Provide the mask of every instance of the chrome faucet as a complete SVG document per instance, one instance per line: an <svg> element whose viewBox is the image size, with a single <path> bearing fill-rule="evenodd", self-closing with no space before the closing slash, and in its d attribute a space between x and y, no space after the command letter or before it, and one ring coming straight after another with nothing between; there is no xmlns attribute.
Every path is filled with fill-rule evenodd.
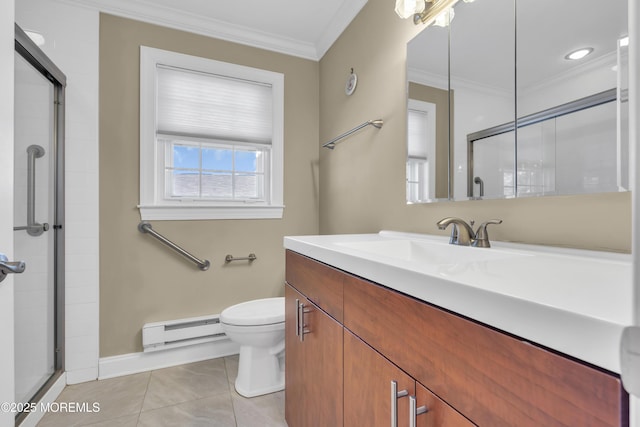
<svg viewBox="0 0 640 427"><path fill-rule="evenodd" d="M437 222L438 229L445 230L449 225L453 225L449 244L465 246L470 246L475 239L475 233L469 224L460 218L451 217L447 217Z"/></svg>
<svg viewBox="0 0 640 427"><path fill-rule="evenodd" d="M495 219L484 222L479 226L476 232L474 232L472 227L462 219L454 217L447 217L437 222L438 229L445 230L450 224L453 227L451 233L450 244L465 246L470 246L486 248L491 247L487 230L487 226L491 224L501 224L503 220Z"/></svg>

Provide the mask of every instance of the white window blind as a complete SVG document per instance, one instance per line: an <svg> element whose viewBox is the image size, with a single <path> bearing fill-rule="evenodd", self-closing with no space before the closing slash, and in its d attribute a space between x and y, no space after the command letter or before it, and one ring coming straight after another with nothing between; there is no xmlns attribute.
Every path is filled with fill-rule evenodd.
<svg viewBox="0 0 640 427"><path fill-rule="evenodd" d="M158 88L157 107L157 130L159 134L186 136L267 144L271 144L272 138L273 103L271 85L211 74L159 65L157 69Z"/></svg>
<svg viewBox="0 0 640 427"><path fill-rule="evenodd" d="M406 180L407 184L407 203L417 203L427 201L435 192L435 169L434 165L435 157L435 124L436 106L432 103L410 99L408 107L407 160Z"/></svg>
<svg viewBox="0 0 640 427"><path fill-rule="evenodd" d="M408 111L408 157L415 159L422 159L426 160L428 155L427 150L429 140L428 127L428 113L425 111L410 109Z"/></svg>

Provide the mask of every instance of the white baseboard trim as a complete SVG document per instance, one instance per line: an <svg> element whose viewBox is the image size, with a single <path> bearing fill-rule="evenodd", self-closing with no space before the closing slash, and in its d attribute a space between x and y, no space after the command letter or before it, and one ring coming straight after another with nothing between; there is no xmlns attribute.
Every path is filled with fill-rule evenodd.
<svg viewBox="0 0 640 427"><path fill-rule="evenodd" d="M35 410L29 413L25 419L20 423L19 427L36 427L46 413L40 409L44 407L46 408L48 404L55 402L67 383L66 377L66 373L63 372L53 385L49 389L38 403Z"/></svg>
<svg viewBox="0 0 640 427"><path fill-rule="evenodd" d="M99 380L111 378L143 372L170 367L178 365L227 356L239 353L239 345L230 341L229 338L217 341L204 343L178 348L149 352L134 353L102 358L99 359Z"/></svg>

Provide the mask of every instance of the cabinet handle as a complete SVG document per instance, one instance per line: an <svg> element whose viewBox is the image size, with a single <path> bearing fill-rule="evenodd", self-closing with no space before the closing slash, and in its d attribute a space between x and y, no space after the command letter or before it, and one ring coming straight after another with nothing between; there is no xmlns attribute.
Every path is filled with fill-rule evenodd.
<svg viewBox="0 0 640 427"><path fill-rule="evenodd" d="M304 335L309 333L311 331L306 328L305 320L303 315L312 311L309 309L305 309L305 303L298 303L298 315L299 321L297 326L298 334L301 342L304 342Z"/></svg>
<svg viewBox="0 0 640 427"><path fill-rule="evenodd" d="M397 399L403 397L408 396L408 390L402 390L398 392L397 388L398 386L397 382L393 379L391 382L391 427L397 427Z"/></svg>
<svg viewBox="0 0 640 427"><path fill-rule="evenodd" d="M410 396L409 399L410 412L409 427L416 427L416 416L428 412L427 406L422 406L417 408L416 400L416 396Z"/></svg>
<svg viewBox="0 0 640 427"><path fill-rule="evenodd" d="M299 337L300 335L300 301L297 297L296 299L296 336Z"/></svg>

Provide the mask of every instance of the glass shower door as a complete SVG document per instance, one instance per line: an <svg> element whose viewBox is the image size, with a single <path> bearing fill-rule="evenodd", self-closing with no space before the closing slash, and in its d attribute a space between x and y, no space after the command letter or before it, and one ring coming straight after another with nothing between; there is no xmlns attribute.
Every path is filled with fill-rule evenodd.
<svg viewBox="0 0 640 427"><path fill-rule="evenodd" d="M15 57L15 90L14 227L14 252L16 259L24 260L28 266L24 273L15 277L15 298L14 302L15 324L15 402L29 402L56 372L56 301L55 238L53 229L49 230L49 224L55 224L55 85L16 52Z"/></svg>

